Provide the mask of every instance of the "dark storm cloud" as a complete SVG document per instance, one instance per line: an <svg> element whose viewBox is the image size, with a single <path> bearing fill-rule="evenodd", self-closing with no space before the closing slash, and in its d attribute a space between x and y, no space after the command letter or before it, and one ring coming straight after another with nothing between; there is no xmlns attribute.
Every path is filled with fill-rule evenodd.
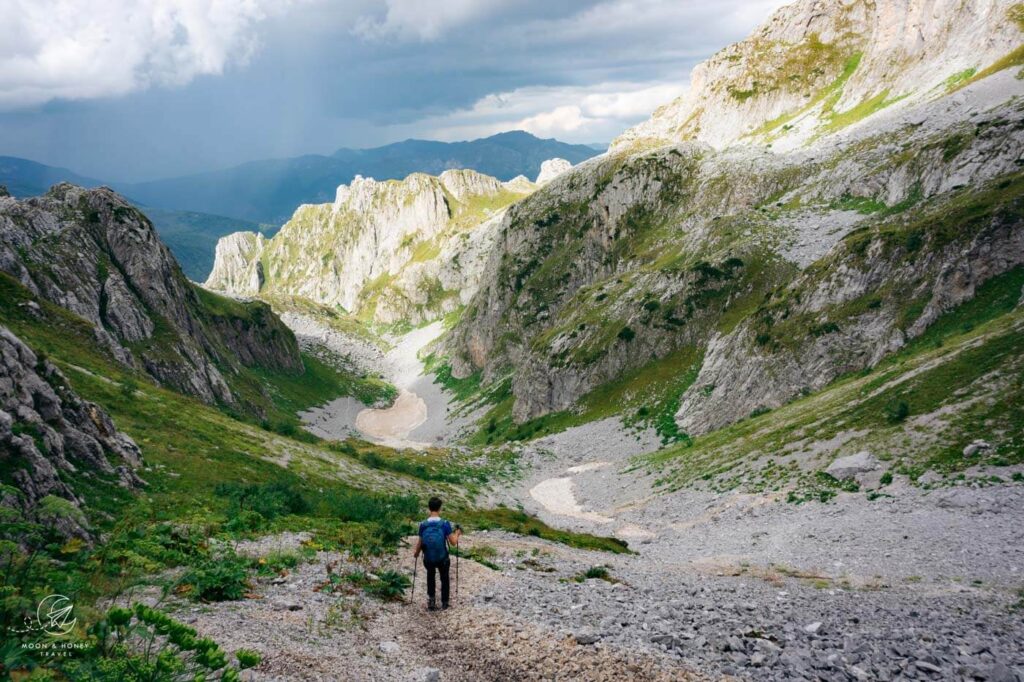
<svg viewBox="0 0 1024 682"><path fill-rule="evenodd" d="M340 146L372 146L411 136L456 139L516 128L572 141L606 141L682 91L693 64L748 32L782 0L691 2L652 0L610 0L603 2L449 0L439 3L416 0L373 0L339 3L312 0L290 3L220 3L218 16L174 13L178 0L104 0L88 4L96 16L111 23L111 36L126 43L117 50L83 36L80 49L65 54L68 36L78 37L76 25L45 24L39 1L0 0L6 11L19 12L27 38L0 51L0 153L27 157L103 178L130 180L196 171L266 157L329 152ZM75 63L84 54L95 62L90 69ZM51 67L67 58L67 73ZM187 24L185 38L174 29ZM126 36L112 28L135 31Z"/></svg>

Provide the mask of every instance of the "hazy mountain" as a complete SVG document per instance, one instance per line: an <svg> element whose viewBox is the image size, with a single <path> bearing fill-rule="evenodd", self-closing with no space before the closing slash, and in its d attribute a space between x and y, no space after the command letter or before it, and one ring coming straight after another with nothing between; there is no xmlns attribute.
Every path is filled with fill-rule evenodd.
<svg viewBox="0 0 1024 682"><path fill-rule="evenodd" d="M414 171L437 175L446 170L468 168L506 181L520 175L535 178L543 161L557 156L576 164L600 153L589 145L571 145L552 139L540 139L524 132L514 131L466 142L445 142L410 140L371 149L340 149L330 156L316 155L256 161L217 171L143 183L115 185L126 195L147 205L223 215L251 221L280 224L289 218L299 204L333 202L337 185L349 183L357 175L379 179L402 179Z"/></svg>
<svg viewBox="0 0 1024 682"><path fill-rule="evenodd" d="M86 187L94 187L103 184L101 181L77 174L67 168L55 167L18 157L0 156L0 185L5 185L12 196L25 197L42 195L54 185L61 182L67 182Z"/></svg>

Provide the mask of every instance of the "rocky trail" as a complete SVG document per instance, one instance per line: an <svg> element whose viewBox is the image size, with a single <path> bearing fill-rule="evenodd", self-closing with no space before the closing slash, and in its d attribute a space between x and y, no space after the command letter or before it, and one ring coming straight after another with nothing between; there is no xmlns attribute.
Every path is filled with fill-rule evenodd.
<svg viewBox="0 0 1024 682"><path fill-rule="evenodd" d="M686 522L673 521L675 528L647 524L658 533L635 544L636 553L618 555L572 548L537 538L498 531L475 532L463 538L464 550L475 550L490 566L463 557L459 562L458 594L448 612L425 610L425 571L419 567L415 588L402 602L380 602L351 587L325 591L330 572L397 570L412 574L411 552L407 547L391 558L360 559L324 552L280 576L260 579L249 600L199 606L181 601L182 617L229 649L253 647L266 655L248 679L443 680L618 679L921 680L971 679L1013 681L1023 665L1024 620L1016 589L1021 561L1020 529L1009 523L1004 511L1022 502L1011 488L977 491L964 524L951 524L955 539L929 552L900 550L930 540L900 520L909 510L898 504L868 512L850 499L826 509L809 506L796 511L778 502L736 499L694 512ZM238 551L253 556L300 547L303 535L283 535L239 544ZM905 501L936 516L934 533L949 520L939 499ZM783 515L792 531L759 531L766 522L775 527ZM959 575L946 574L951 561L959 561ZM771 561L757 554L758 546L767 546ZM999 543L1002 548L988 552L980 543Z"/></svg>

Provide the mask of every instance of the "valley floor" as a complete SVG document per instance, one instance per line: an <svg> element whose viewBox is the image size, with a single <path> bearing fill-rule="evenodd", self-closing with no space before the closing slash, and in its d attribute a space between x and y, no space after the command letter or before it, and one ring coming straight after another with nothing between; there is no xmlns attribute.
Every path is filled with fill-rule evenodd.
<svg viewBox="0 0 1024 682"><path fill-rule="evenodd" d="M200 607L181 604L181 616L230 650L245 646L263 653L263 663L247 675L256 680L300 679L347 680L691 679L846 680L946 679L1021 680L1024 669L1024 526L1019 523L1024 487L1012 484L936 487L914 486L901 475L878 496L844 493L827 502L788 503L779 493L735 494L688 489L658 494L654 479L630 459L660 445L653 431L627 431L611 418L516 446L521 478L513 485L492 486L476 503L522 507L554 526L626 539L635 553L618 555L572 548L533 537L491 530L469 534L463 544L484 563L461 558L459 594L452 611L426 612L422 567L413 594L400 603L380 603L355 590L333 595L322 590L331 571L392 569L412 574L411 550L387 559L356 559L323 552L283 577L259 583L255 599ZM401 388L444 401L440 391L405 354L406 364L396 363ZM277 536L239 549L254 556L298 545L301 536ZM339 419L329 404L311 418L315 425ZM976 468L965 472L967 480L989 481L993 471ZM1023 468L999 467L1005 480ZM431 405L444 420L447 405Z"/></svg>
<svg viewBox="0 0 1024 682"><path fill-rule="evenodd" d="M321 591L331 571L394 569L412 573L411 551L369 563L323 552L284 577L262 580L253 599L198 607L182 602L180 616L230 650L243 647L259 650L265 657L250 679L397 680L642 679L872 679L1012 679L1024 664L1024 629L1016 587L1021 563L1021 528L1009 518L1022 502L1018 489L991 488L974 497L961 525L950 524L943 539L911 528L907 507L893 506L869 513L844 499L832 506L809 505L792 512L776 503L732 500L710 509L678 514L682 530L637 544L637 554L609 555L494 530L467 535L463 548L485 557L491 568L464 557L459 562L459 590L451 611L431 613L425 610L424 570L420 566L414 592L403 603L381 603L354 591L337 595ZM297 546L302 536L283 536L241 545L240 550L254 555ZM936 514L936 529L951 520L941 506L917 499L918 514Z"/></svg>

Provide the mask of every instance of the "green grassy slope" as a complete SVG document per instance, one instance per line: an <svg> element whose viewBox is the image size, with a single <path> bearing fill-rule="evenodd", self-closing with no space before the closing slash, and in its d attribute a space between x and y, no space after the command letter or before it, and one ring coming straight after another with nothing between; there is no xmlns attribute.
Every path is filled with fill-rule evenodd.
<svg viewBox="0 0 1024 682"><path fill-rule="evenodd" d="M1019 267L983 284L974 299L943 315L921 336L873 369L840 378L825 389L776 409L636 460L638 466L660 476L660 483L668 489L705 484L713 489L782 490L792 486L812 486L834 455L823 443L839 444L839 455L867 449L886 462L886 467L914 478L929 469L954 479L966 468L979 463L1000 466L1024 462L1024 310L1018 304L1024 284L1024 268ZM961 454L964 446L980 437L996 446L979 457L968 459Z"/></svg>

